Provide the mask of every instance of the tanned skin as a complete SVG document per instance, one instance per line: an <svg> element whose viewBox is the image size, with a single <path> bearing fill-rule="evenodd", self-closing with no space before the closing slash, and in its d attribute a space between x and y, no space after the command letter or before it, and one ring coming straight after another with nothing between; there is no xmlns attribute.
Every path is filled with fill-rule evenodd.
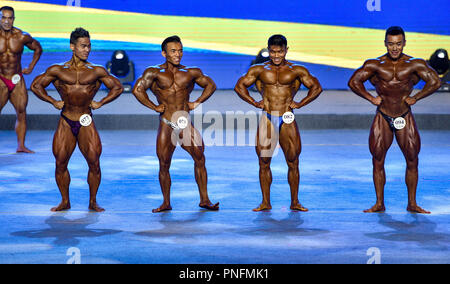
<svg viewBox="0 0 450 284"><path fill-rule="evenodd" d="M22 73L26 75L32 72L42 53L42 49L40 43L28 34L13 26L15 18L12 11L4 9L0 14L0 75L7 79L11 80L14 75ZM15 128L17 136L18 147L16 151L22 153L35 153L29 149L25 145L26 127L26 109L28 101L28 96L25 81L22 76L21 79L12 91L10 92L4 82L0 80L0 112L9 100L16 111L17 118ZM25 46L34 51L32 60L27 68L22 69L21 62L21 58Z"/></svg>
<svg viewBox="0 0 450 284"><path fill-rule="evenodd" d="M77 40L75 44L70 45L74 55L71 60L62 64L57 64L49 67L45 73L35 78L31 88L38 98L53 105L56 109L60 110L64 108L63 113L69 120L78 121L83 114L89 114L93 111L114 100L124 91L119 79L109 74L102 66L92 64L87 61L91 48L90 38L82 37ZM53 141L53 151L56 161L55 178L62 197L61 203L50 211L59 211L71 209L69 197L70 174L67 167L71 156L77 144L89 166L88 181L90 193L89 209L98 212L105 211L97 203L96 198L101 179L101 172L99 160L102 150L102 145L94 121L88 127L81 127L77 138L72 132L68 123L61 116ZM93 100L102 83L110 90L107 96L98 102ZM48 95L45 89L51 82L55 86L62 100L56 100Z"/></svg>
<svg viewBox="0 0 450 284"><path fill-rule="evenodd" d="M406 43L405 36L401 35L387 35L385 42L387 53L378 58L367 60L364 65L355 71L348 84L353 92L375 105L384 113L392 117L398 117L408 111L413 104L435 92L441 84L437 73L422 59L414 58L403 53L403 49ZM406 162L406 183L408 190L408 203L407 210L416 213L431 213L416 205L416 192L418 181L418 156L421 145L419 133L412 113L410 112L404 117L406 121L406 128L393 132L381 114L377 111L370 131L369 146L373 159L373 178L377 200L374 206L364 212L385 212L384 197L384 188L386 181L384 165L386 154L392 143L394 135L404 155ZM364 84L368 79L375 86L378 96L374 97L365 89ZM422 78L426 83L423 89L413 96L410 96L415 86Z"/></svg>
<svg viewBox="0 0 450 284"><path fill-rule="evenodd" d="M262 64L252 66L244 76L239 79L235 87L236 94L246 102L275 116L282 116L285 112L300 108L305 106L317 98L322 91L320 83L305 67L291 63L285 59L289 47L272 45L269 48L270 61ZM263 200L261 204L252 211L270 210L272 208L270 200L270 188L272 181L272 175L270 167L273 152L278 142L283 150L288 167L288 178L291 194L291 210L300 211L308 211L308 209L302 206L298 200L299 172L298 166L301 149L301 140L296 122L288 124L284 123L281 128L278 139L273 125L266 115L262 115L256 136L256 152L259 158L259 177ZM299 102L295 102L294 98L301 84L309 89L307 96ZM262 96L262 101L255 101L250 95L248 89L254 83Z"/></svg>
<svg viewBox="0 0 450 284"><path fill-rule="evenodd" d="M180 64L183 53L183 47L181 43L175 42L169 42L162 54L167 61L160 65L147 68L143 74L137 81L132 91L139 102L150 109L160 113L160 117L177 123L177 114L184 112L186 116L189 112L208 99L216 89L215 83L198 68L187 67ZM199 132L191 124L180 132L176 140L180 141L181 147L191 155L195 164L195 177L200 195L199 207L211 210L219 210L219 203L212 204L207 194L207 173L205 165L204 144ZM164 201L161 206L152 210L154 213L171 210L170 195L171 179L169 171L173 153L176 147L176 141L173 141L174 129L162 121L160 121L157 138L157 154L160 166L159 179ZM194 102L189 101L190 95L196 83L204 89L202 95ZM156 97L159 105L155 105L149 98L146 92L149 88Z"/></svg>

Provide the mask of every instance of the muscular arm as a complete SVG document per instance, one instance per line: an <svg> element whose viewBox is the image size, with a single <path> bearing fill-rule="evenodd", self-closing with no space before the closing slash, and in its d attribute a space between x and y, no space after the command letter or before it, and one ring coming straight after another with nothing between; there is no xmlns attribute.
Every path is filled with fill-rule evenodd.
<svg viewBox="0 0 450 284"><path fill-rule="evenodd" d="M309 90L307 95L303 100L298 103L293 102L295 103L292 105L296 108L300 108L308 104L314 100L319 96L322 91L322 88L318 80L312 75L309 72L306 68L299 66L295 67L295 68L299 75L300 80Z"/></svg>
<svg viewBox="0 0 450 284"><path fill-rule="evenodd" d="M40 99L53 105L56 108L61 110L64 105L63 101L58 101L48 95L47 91L44 89L47 87L53 82L57 79L57 73L60 67L58 66L50 66L46 71L46 72L40 75L35 78L31 85L31 91Z"/></svg>
<svg viewBox="0 0 450 284"><path fill-rule="evenodd" d="M213 80L209 77L203 74L201 70L197 68L194 68L190 70L194 75L195 81L200 87L204 88L204 89L201 95L196 101L192 103L191 110L198 106L200 104L207 100L214 92L216 89L216 85Z"/></svg>
<svg viewBox="0 0 450 284"><path fill-rule="evenodd" d="M424 60L420 59L415 59L417 67L415 74L416 73L418 77L426 82L426 84L422 90L412 97L414 99L417 101L426 97L430 95L440 88L441 82L439 77L436 71L427 64Z"/></svg>
<svg viewBox="0 0 450 284"><path fill-rule="evenodd" d="M362 67L356 70L350 79L348 85L353 92L363 98L369 101L373 104L382 103L380 102L376 102L374 97L365 89L364 82L370 79L372 83L374 83L373 76L375 75L376 67L376 60L367 60Z"/></svg>
<svg viewBox="0 0 450 284"><path fill-rule="evenodd" d="M25 68L21 71L25 74L30 74L34 68L40 58L42 54L42 48L39 42L31 37L28 33L25 36L25 44L29 49L34 51L33 57L32 60L29 65L28 68Z"/></svg>
<svg viewBox="0 0 450 284"><path fill-rule="evenodd" d="M262 108L263 107L261 102L257 102L251 97L249 93L248 88L252 85L257 81L259 75L263 68L263 66L262 66L256 65L258 66L252 66L247 73L238 80L234 89L235 91L241 99L254 106L258 108Z"/></svg>
<svg viewBox="0 0 450 284"><path fill-rule="evenodd" d="M162 105L160 106L155 105L149 98L146 92L146 90L150 88L151 85L154 81L156 77L157 71L155 68L148 68L143 74L136 82L132 91L133 94L140 103L149 108L153 110L158 112L162 112L164 111L164 107Z"/></svg>
<svg viewBox="0 0 450 284"><path fill-rule="evenodd" d="M115 76L111 75L102 67L96 67L97 71L99 74L99 80L109 89L109 93L100 101L98 103L92 102L91 106L93 109L97 109L100 107L113 101L122 94L123 90L123 87L120 82Z"/></svg>

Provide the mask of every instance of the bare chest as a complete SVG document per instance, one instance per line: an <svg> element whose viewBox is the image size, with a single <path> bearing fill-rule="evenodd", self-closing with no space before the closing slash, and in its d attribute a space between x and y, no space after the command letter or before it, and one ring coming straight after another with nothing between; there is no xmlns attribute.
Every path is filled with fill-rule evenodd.
<svg viewBox="0 0 450 284"><path fill-rule="evenodd" d="M22 42L17 38L13 36L8 38L2 37L0 37L0 54L20 54L23 52L24 46Z"/></svg>
<svg viewBox="0 0 450 284"><path fill-rule="evenodd" d="M183 69L178 70L174 72L162 69L157 77L156 84L159 89L164 90L174 89L175 90L183 89L187 89L193 86L194 82L194 78L187 70Z"/></svg>
<svg viewBox="0 0 450 284"><path fill-rule="evenodd" d="M403 62L394 63L388 62L381 63L380 67L377 73L379 79L386 82L390 83L394 83L405 82L413 80L414 76L414 72L412 64L408 61Z"/></svg>
<svg viewBox="0 0 450 284"><path fill-rule="evenodd" d="M67 68L63 68L59 74L58 75L58 81L63 84L66 85L81 85L79 86L88 85L86 86L98 84L97 83L98 79L98 77L95 72L92 68L87 67L79 70L76 70Z"/></svg>
<svg viewBox="0 0 450 284"><path fill-rule="evenodd" d="M284 68L266 68L260 75L259 79L266 85L288 86L292 85L295 81L297 77L296 75L290 67L286 67Z"/></svg>

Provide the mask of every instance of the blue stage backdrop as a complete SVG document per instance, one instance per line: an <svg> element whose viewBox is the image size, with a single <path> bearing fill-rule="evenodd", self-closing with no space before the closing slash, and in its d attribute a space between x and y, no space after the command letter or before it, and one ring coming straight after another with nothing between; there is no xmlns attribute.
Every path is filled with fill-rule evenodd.
<svg viewBox="0 0 450 284"><path fill-rule="evenodd" d="M384 29L388 26L401 24L404 29L410 32L417 32L450 35L449 0L318 0L292 0L276 2L272 0L249 0L245 1L237 0L219 1L203 0L165 1L143 0L112 0L108 1L86 0L44 0L31 2L36 2L63 5L79 5L83 7L152 14L220 18L266 20L275 21L319 24Z"/></svg>
<svg viewBox="0 0 450 284"><path fill-rule="evenodd" d="M421 43L414 42L407 46L406 54L412 47L423 46L426 51L419 55L414 51L411 55L427 59L436 48L450 48L450 46L439 46L443 42L450 45L450 21L448 15L450 0L436 0L432 1L420 0L333 0L308 1L300 0L275 2L271 0L258 0L240 1L236 0L222 1L198 0L173 1L117 0L104 1L84 0L43 0L41 1L18 1L90 8L168 16L205 17L210 18L214 33L214 21L220 19L274 21L275 26L280 23L313 24L329 29L328 33L316 35L319 39L317 47L329 47L327 51L340 53L335 58L348 59L352 42L333 42L333 27L348 29L348 33L353 33L364 28L383 30L392 25L401 25L407 33L421 33L416 37ZM189 65L195 65L200 67L215 80L218 87L222 89L232 89L236 81L248 68L255 55L198 48L187 49L182 63ZM141 74L147 66L162 63L164 59L160 54L159 44L144 42L122 42L123 38L114 38L107 41L93 40L93 51L89 60L95 63L105 65L110 56L115 49L123 49L127 51L131 60L135 63L137 77ZM296 63L305 65L315 76L319 78L324 89L347 89L347 81L356 67L370 57L353 55L353 65L332 64L328 61L317 62L313 59L303 61L301 57ZM45 51L43 58L36 67L36 71L44 71L50 63L71 59L68 38L38 37ZM227 34L216 36L221 44L237 44L233 37L239 34L239 30L231 30ZM372 58L381 55L384 50L382 39L377 42L377 51L372 53L371 48L359 49L369 51ZM438 45L434 46L433 40L422 40L422 35L441 37ZM298 45L289 51L305 53L316 49L299 50ZM24 59L25 65L32 57L27 50ZM365 42L364 36L359 35L355 40ZM316 51L311 57L319 55L321 51ZM112 29L121 23L115 23L110 27ZM177 30L170 30L176 35ZM332 59L333 54L326 54ZM209 33L204 37L212 37ZM297 28L293 30L295 36Z"/></svg>

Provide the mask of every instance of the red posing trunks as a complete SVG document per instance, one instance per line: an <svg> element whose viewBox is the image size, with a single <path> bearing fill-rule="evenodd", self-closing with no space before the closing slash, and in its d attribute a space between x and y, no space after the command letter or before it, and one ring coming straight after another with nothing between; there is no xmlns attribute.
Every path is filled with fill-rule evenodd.
<svg viewBox="0 0 450 284"><path fill-rule="evenodd" d="M14 90L14 89L16 85L9 79L5 78L4 77L0 75L0 80L2 80L5 84L7 87L10 93L11 92ZM20 74L19 72L19 76L23 77L21 72Z"/></svg>

